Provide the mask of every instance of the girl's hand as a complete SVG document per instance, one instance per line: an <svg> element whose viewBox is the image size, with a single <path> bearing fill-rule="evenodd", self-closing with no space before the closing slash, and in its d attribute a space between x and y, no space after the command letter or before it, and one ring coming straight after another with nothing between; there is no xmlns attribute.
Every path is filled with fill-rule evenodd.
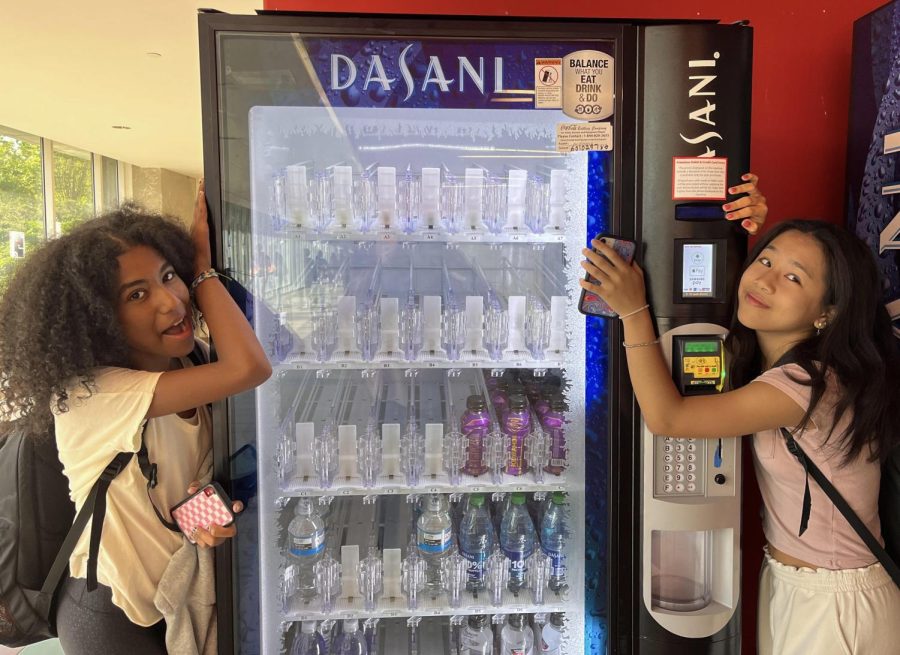
<svg viewBox="0 0 900 655"><path fill-rule="evenodd" d="M600 253L584 248L582 252L588 259L580 264L593 278L599 281L599 285L582 279L579 284L585 289L602 297L617 314L622 315L638 310L646 304L646 294L643 271L636 263L627 264L616 251L601 240L594 239L591 243Z"/></svg>
<svg viewBox="0 0 900 655"><path fill-rule="evenodd" d="M729 195L743 194L747 195L722 206L723 210L727 212L725 216L727 220L741 220L741 225L749 234L754 235L765 222L768 210L766 199L757 189L758 178L755 174L747 173L741 176L746 183L728 189Z"/></svg>
<svg viewBox="0 0 900 655"><path fill-rule="evenodd" d="M233 522L230 526L211 525L208 530L198 526L191 535L199 548L206 548L219 546L227 539L234 537L237 531ZM195 480L189 485L188 490L189 495L196 493L200 487L200 482ZM243 503L239 501L234 501L232 507L232 511L236 514L240 513L243 509Z"/></svg>
<svg viewBox="0 0 900 655"><path fill-rule="evenodd" d="M194 272L195 276L211 268L211 250L207 208L204 181L200 180L199 186L195 203L191 233L191 238L195 249Z"/></svg>

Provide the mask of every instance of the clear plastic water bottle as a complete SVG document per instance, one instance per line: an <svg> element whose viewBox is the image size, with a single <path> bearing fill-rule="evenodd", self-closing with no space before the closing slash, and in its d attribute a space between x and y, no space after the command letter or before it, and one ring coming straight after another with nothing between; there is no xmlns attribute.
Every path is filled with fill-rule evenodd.
<svg viewBox="0 0 900 655"><path fill-rule="evenodd" d="M525 493L512 493L511 498L511 503L501 522L500 546L504 554L509 560L509 577L507 585L508 590L516 595L527 586L527 559L533 554L536 537L534 525L525 505Z"/></svg>
<svg viewBox="0 0 900 655"><path fill-rule="evenodd" d="M550 435L550 458L543 471L559 476L565 469L566 463L565 414L567 407L564 399L560 394L551 398L548 410L541 416L540 420L544 431Z"/></svg>
<svg viewBox="0 0 900 655"><path fill-rule="evenodd" d="M300 498L295 509L295 515L288 528L288 552L299 569L299 594L302 599L309 600L316 596L314 566L320 560L325 549L325 523L310 498Z"/></svg>
<svg viewBox="0 0 900 655"><path fill-rule="evenodd" d="M486 589L487 583L485 572L485 563L494 546L494 534L491 519L485 506L485 498L483 494L473 494L469 499L469 508L461 522L458 535L460 553L469 563L467 571L466 590L476 595Z"/></svg>
<svg viewBox="0 0 900 655"><path fill-rule="evenodd" d="M313 621L304 621L301 625L301 630L299 635L294 641L289 655L328 655L327 648L323 636L316 631L316 623Z"/></svg>
<svg viewBox="0 0 900 655"><path fill-rule="evenodd" d="M534 637L532 629L527 623L525 615L521 614L510 614L508 620L501 632L501 655L533 655L534 651Z"/></svg>
<svg viewBox="0 0 900 655"><path fill-rule="evenodd" d="M461 418L461 433L465 436L466 452L466 458L462 471L468 475L477 476L489 471L484 458L485 439L490 431L490 419L484 398L480 395L472 395L467 398L466 409Z"/></svg>
<svg viewBox="0 0 900 655"><path fill-rule="evenodd" d="M562 651L561 649L564 617L563 613L552 613L549 618L549 622L543 628L541 632L541 655L561 655Z"/></svg>
<svg viewBox="0 0 900 655"><path fill-rule="evenodd" d="M368 651L365 638L362 632L359 628L359 621L355 619L345 619L342 624L342 632L334 642L332 646L332 655L368 655Z"/></svg>
<svg viewBox="0 0 900 655"><path fill-rule="evenodd" d="M490 626L489 617L485 615L472 615L468 617L467 624L461 632L460 641L459 655L492 655L493 651L493 634Z"/></svg>
<svg viewBox="0 0 900 655"><path fill-rule="evenodd" d="M423 511L417 522L417 535L416 542L419 552L426 564L424 591L433 595L440 594L444 589L441 563L448 555L453 542L452 537L452 524L446 497L441 494L429 494L426 499Z"/></svg>
<svg viewBox="0 0 900 655"><path fill-rule="evenodd" d="M568 519L565 494L561 492L554 492L551 496L551 504L544 514L541 524L541 548L550 559L550 569L549 586L550 590L558 593L566 588L566 559L565 550L569 535Z"/></svg>
<svg viewBox="0 0 900 655"><path fill-rule="evenodd" d="M514 394L509 397L508 410L501 422L501 431L510 438L507 464L504 471L510 475L517 476L525 474L527 470L527 464L525 458L525 441L531 430L531 420L526 397L521 394Z"/></svg>

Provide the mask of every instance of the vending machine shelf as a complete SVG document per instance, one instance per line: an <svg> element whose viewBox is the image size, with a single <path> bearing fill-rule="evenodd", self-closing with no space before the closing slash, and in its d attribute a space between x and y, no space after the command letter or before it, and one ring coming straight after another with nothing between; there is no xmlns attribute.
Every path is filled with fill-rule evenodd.
<svg viewBox="0 0 900 655"><path fill-rule="evenodd" d="M330 488L318 488L316 479L299 480L283 489L284 497L359 496L397 495L427 493L453 494L458 493L495 493L567 491L571 488L571 484L564 472L559 476L546 473L543 482L534 481L531 474L523 476L514 476L503 474L499 482L492 482L489 476L475 477L462 474L460 484L450 484L447 474L433 479L423 479L418 486L412 487L405 484L402 480L379 479L374 487L363 487L361 479L357 478L349 483L336 479Z"/></svg>
<svg viewBox="0 0 900 655"><path fill-rule="evenodd" d="M548 591L544 604L535 604L523 595L515 596L508 591L504 591L502 604L496 606L491 604L485 593L480 599L467 592L464 596L460 605L456 607L450 606L446 598L422 598L417 608L409 609L406 597L381 598L374 610L365 610L362 598L342 598L327 612L315 607L315 603L305 604L298 599L293 599L284 614L284 621L319 621L329 619L342 619L391 618L421 616L447 616L488 614L497 615L562 612L566 611L568 600L564 595L559 596Z"/></svg>

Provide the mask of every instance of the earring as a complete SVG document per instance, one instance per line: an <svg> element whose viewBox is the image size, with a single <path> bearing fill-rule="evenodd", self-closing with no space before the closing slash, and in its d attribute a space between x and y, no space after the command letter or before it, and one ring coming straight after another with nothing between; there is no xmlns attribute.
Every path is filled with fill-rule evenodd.
<svg viewBox="0 0 900 655"><path fill-rule="evenodd" d="M818 319L814 322L814 326L816 329L816 336L820 335L823 329L827 326L827 322L823 319Z"/></svg>

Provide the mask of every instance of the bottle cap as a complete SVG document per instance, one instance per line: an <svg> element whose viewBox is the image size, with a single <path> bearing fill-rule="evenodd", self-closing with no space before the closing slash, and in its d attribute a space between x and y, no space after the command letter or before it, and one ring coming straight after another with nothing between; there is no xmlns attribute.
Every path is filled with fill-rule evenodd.
<svg viewBox="0 0 900 655"><path fill-rule="evenodd" d="M527 401L525 396L520 394L516 394L514 395L510 395L509 400L509 407L510 411L521 411L527 408Z"/></svg>
<svg viewBox="0 0 900 655"><path fill-rule="evenodd" d="M426 503L426 507L427 511L435 512L440 511L444 508L443 503L443 494L429 494Z"/></svg>
<svg viewBox="0 0 900 655"><path fill-rule="evenodd" d="M466 403L467 409L474 411L483 411L486 407L486 403L484 398L480 395L471 395L467 397Z"/></svg>
<svg viewBox="0 0 900 655"><path fill-rule="evenodd" d="M561 387L561 377L554 375L549 375L544 378L543 386L548 387L554 387L558 388Z"/></svg>
<svg viewBox="0 0 900 655"><path fill-rule="evenodd" d="M564 613L551 613L549 618L551 625L558 627L562 627L564 622Z"/></svg>
<svg viewBox="0 0 900 655"><path fill-rule="evenodd" d="M551 503L558 505L562 505L566 503L566 493L557 491L552 493L551 498Z"/></svg>
<svg viewBox="0 0 900 655"><path fill-rule="evenodd" d="M526 501L525 494L520 492L516 492L511 494L510 501L512 505L524 505Z"/></svg>
<svg viewBox="0 0 900 655"><path fill-rule="evenodd" d="M488 621L488 617L485 615L470 615L468 618L468 625L473 628L480 629L487 625Z"/></svg>
<svg viewBox="0 0 900 655"><path fill-rule="evenodd" d="M469 499L469 503L470 507L482 507L484 504L484 494L472 494Z"/></svg>
<svg viewBox="0 0 900 655"><path fill-rule="evenodd" d="M304 621L301 625L301 629L302 633L309 634L314 634L316 627L316 621Z"/></svg>
<svg viewBox="0 0 900 655"><path fill-rule="evenodd" d="M567 409L567 405L565 399L562 395L555 395L550 398L549 404L551 411L558 412L565 412Z"/></svg>
<svg viewBox="0 0 900 655"><path fill-rule="evenodd" d="M312 502L310 498L300 498L295 508L295 515L310 515L313 510Z"/></svg>
<svg viewBox="0 0 900 655"><path fill-rule="evenodd" d="M513 627L519 629L523 628L525 624L525 616L522 614L510 614L508 618L508 623Z"/></svg>
<svg viewBox="0 0 900 655"><path fill-rule="evenodd" d="M358 631L358 619L345 619L343 622L343 632L347 633L348 632L354 632Z"/></svg>

